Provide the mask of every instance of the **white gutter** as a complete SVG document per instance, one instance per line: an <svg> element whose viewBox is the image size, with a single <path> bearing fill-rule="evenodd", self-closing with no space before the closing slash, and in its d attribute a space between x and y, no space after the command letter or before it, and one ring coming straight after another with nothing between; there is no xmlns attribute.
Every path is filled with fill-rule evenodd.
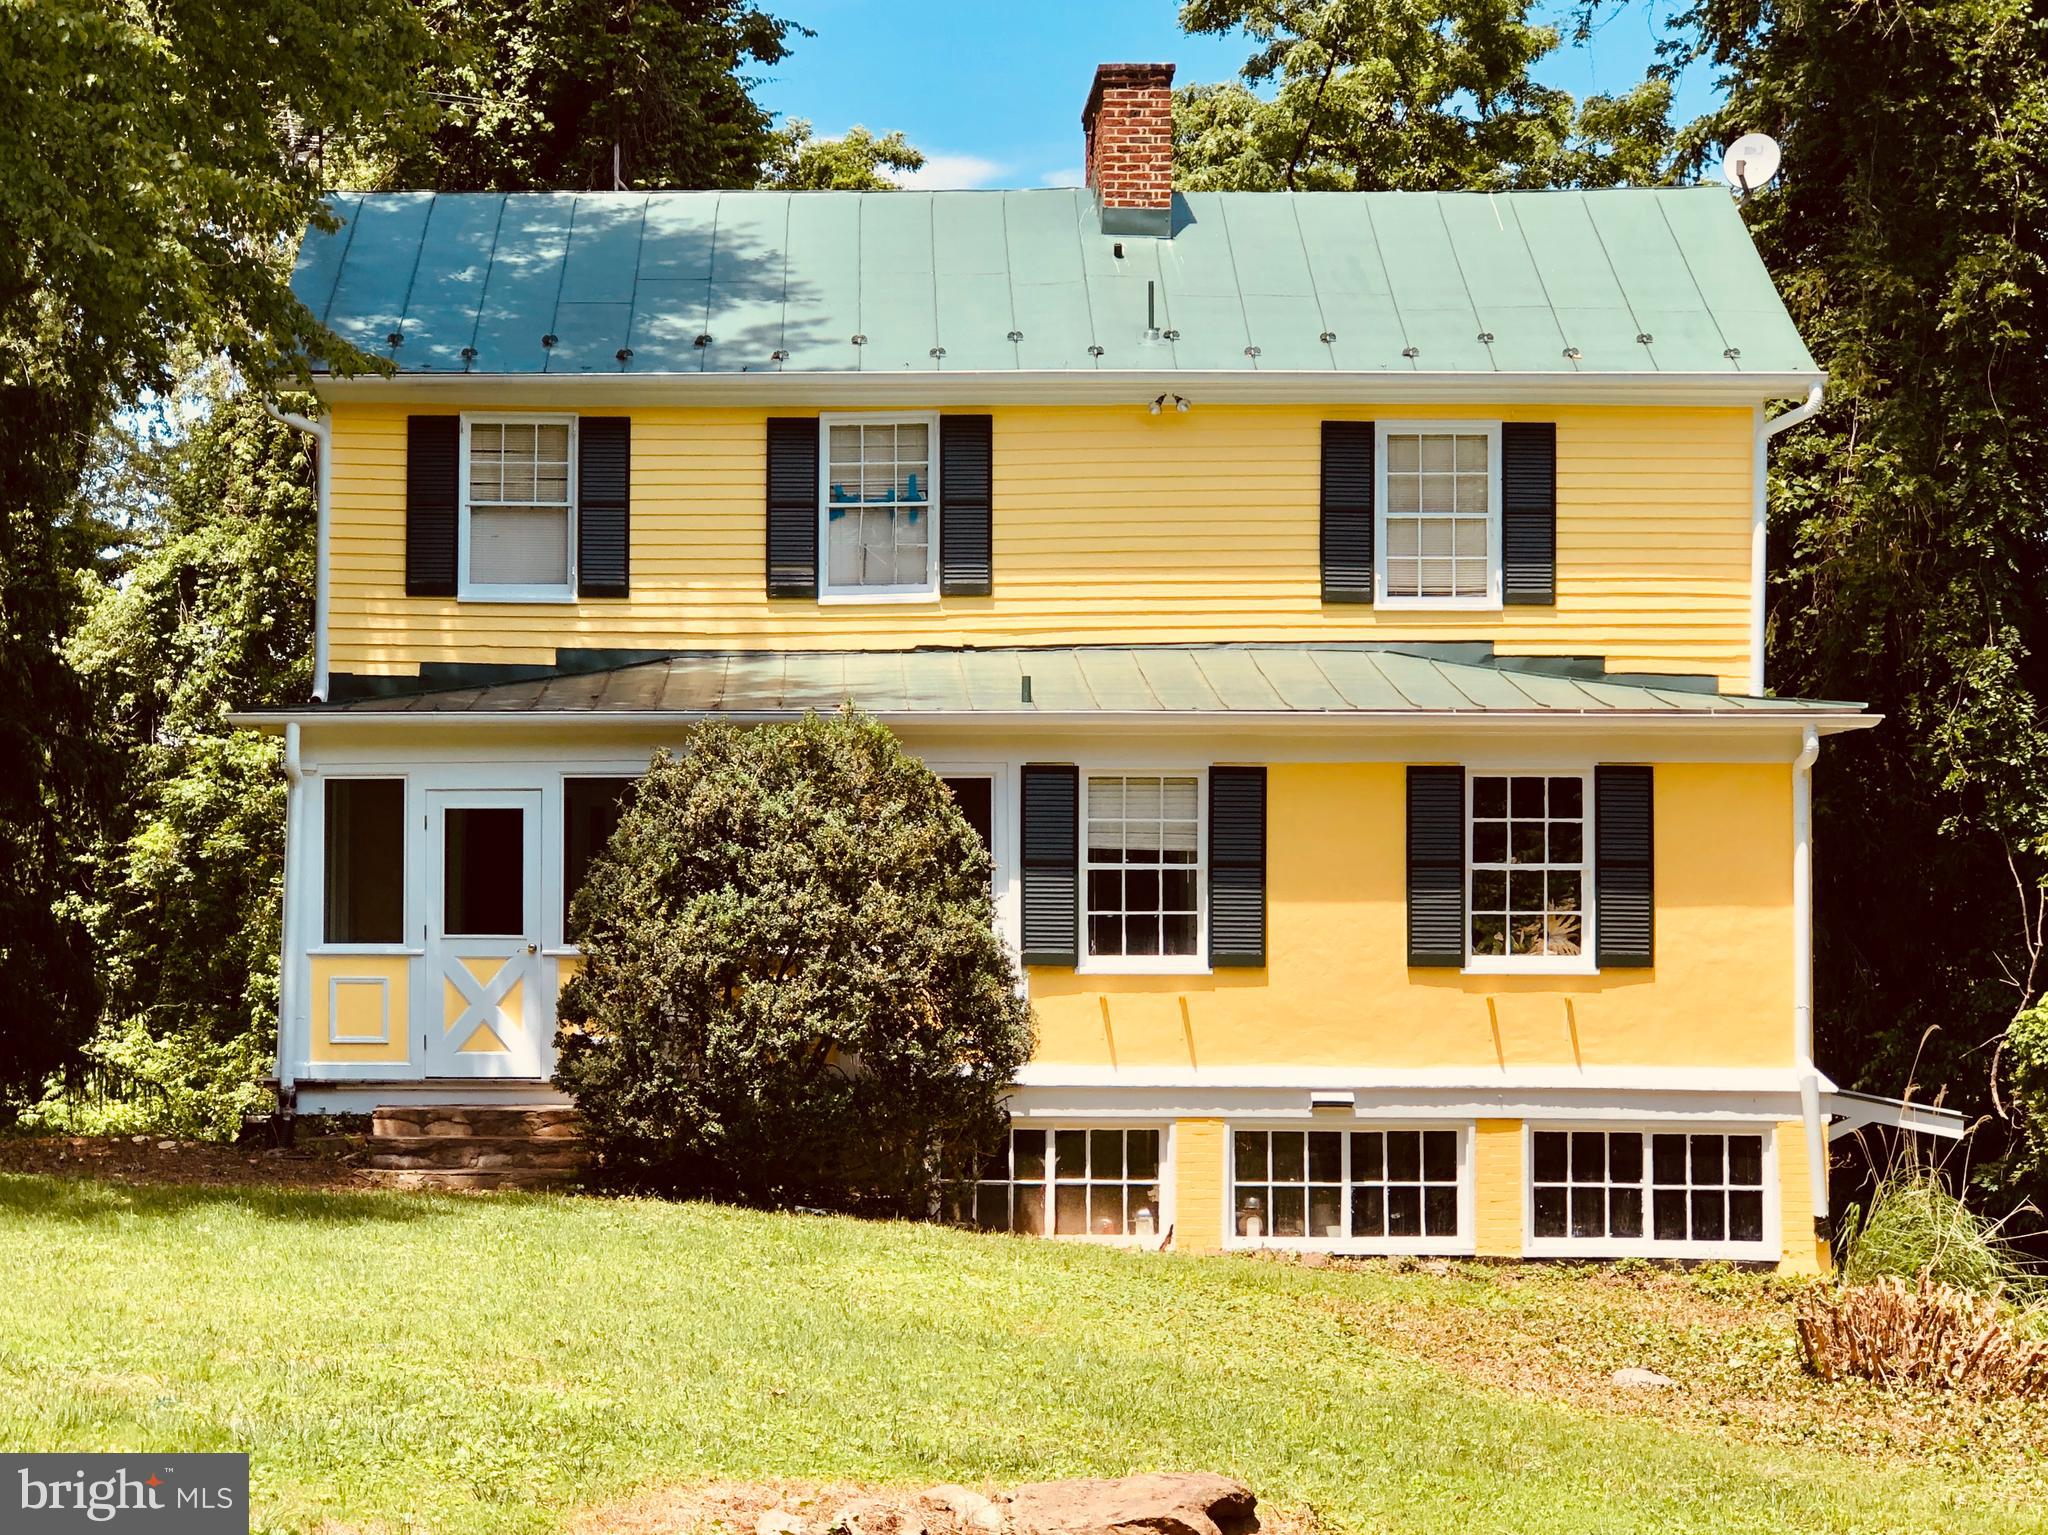
<svg viewBox="0 0 2048 1535"><path fill-rule="evenodd" d="M263 407L270 416L286 426L313 436L316 442L316 549L313 698L325 702L329 689L328 633L329 547L331 468L331 417L315 422L297 414L282 412L266 400Z"/></svg>
<svg viewBox="0 0 2048 1535"><path fill-rule="evenodd" d="M304 794L299 724L289 723L285 732L284 766L288 787L287 795L281 928L278 1025L276 1072L281 1103L290 1104L293 1089L292 1056L301 987L299 981L297 926L304 893L300 872Z"/></svg>
<svg viewBox="0 0 2048 1535"><path fill-rule="evenodd" d="M1805 732L1802 749L1793 764L1793 892L1794 956L1793 966L1795 1058L1807 1146L1814 1215L1817 1223L1829 1215L1827 1137L1821 1102L1821 1084L1813 1053L1812 986L1812 877L1811 772L1819 751L1819 733L1810 726Z"/></svg>
<svg viewBox="0 0 2048 1535"><path fill-rule="evenodd" d="M1767 516L1767 445L1770 439L1809 419L1822 405L1824 390L1822 382L1813 382L1803 403L1766 421L1761 404L1755 407L1752 468L1751 602L1749 695L1762 697L1765 686L1765 608Z"/></svg>

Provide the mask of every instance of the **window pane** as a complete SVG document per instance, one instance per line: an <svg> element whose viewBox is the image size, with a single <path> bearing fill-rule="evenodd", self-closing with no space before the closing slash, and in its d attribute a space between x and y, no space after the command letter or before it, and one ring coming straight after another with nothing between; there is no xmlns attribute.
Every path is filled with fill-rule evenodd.
<svg viewBox="0 0 2048 1535"><path fill-rule="evenodd" d="M1388 1233L1389 1237L1414 1237L1422 1234L1421 1202L1421 1189L1412 1186L1404 1187L1389 1187L1386 1194Z"/></svg>
<svg viewBox="0 0 2048 1535"><path fill-rule="evenodd" d="M1739 1186L1760 1186L1762 1182L1762 1162L1763 1144L1760 1136L1733 1136L1728 1139L1728 1183Z"/></svg>
<svg viewBox="0 0 2048 1535"><path fill-rule="evenodd" d="M1088 1190L1085 1184L1055 1186L1056 1205L1054 1230L1056 1235L1086 1235L1089 1231L1087 1206Z"/></svg>
<svg viewBox="0 0 2048 1535"><path fill-rule="evenodd" d="M1389 1181L1413 1182L1420 1178L1420 1133L1411 1131L1387 1132L1386 1143Z"/></svg>
<svg viewBox="0 0 2048 1535"><path fill-rule="evenodd" d="M443 881L444 885L443 932L448 935L481 936L524 936L526 932L524 853L524 811L513 807L449 807L444 813Z"/></svg>
<svg viewBox="0 0 2048 1535"><path fill-rule="evenodd" d="M1010 1229L1009 1189L1007 1184L982 1184L976 1191L975 1224L985 1230L999 1231Z"/></svg>
<svg viewBox="0 0 2048 1535"><path fill-rule="evenodd" d="M405 862L404 843L404 779L351 780L329 779L325 788L325 884L324 939L330 943L400 943L403 938Z"/></svg>
<svg viewBox="0 0 2048 1535"><path fill-rule="evenodd" d="M1059 1179L1079 1179L1086 1177L1087 1136L1085 1131L1061 1129L1054 1132L1055 1150L1055 1176Z"/></svg>
<svg viewBox="0 0 2048 1535"><path fill-rule="evenodd" d="M1534 1136L1534 1175L1537 1182L1560 1183L1567 1179L1568 1138L1564 1132L1536 1132Z"/></svg>
<svg viewBox="0 0 2048 1535"><path fill-rule="evenodd" d="M1042 1184L1020 1184L1015 1189L1015 1230L1022 1234L1041 1236L1046 1235L1044 1188Z"/></svg>
<svg viewBox="0 0 2048 1535"><path fill-rule="evenodd" d="M626 800L638 781L633 778L567 778L563 785L563 911L566 919L575 896L585 884L592 859L608 844L619 823Z"/></svg>
<svg viewBox="0 0 2048 1535"><path fill-rule="evenodd" d="M1263 1237L1271 1234L1271 1228L1266 1215L1268 1204L1268 1190L1262 1186L1246 1187L1238 1188L1236 1217L1238 1235L1250 1237Z"/></svg>
<svg viewBox="0 0 2048 1535"><path fill-rule="evenodd" d="M1642 1180L1642 1138L1639 1134L1615 1133L1608 1136L1609 1180L1617 1184L1639 1184Z"/></svg>
<svg viewBox="0 0 2048 1535"><path fill-rule="evenodd" d="M1535 1234L1539 1237L1564 1237L1567 1229L1566 1214L1566 1190L1561 1187L1537 1187L1533 1197Z"/></svg>
<svg viewBox="0 0 2048 1535"><path fill-rule="evenodd" d="M1423 1172L1426 1179L1432 1182L1448 1182L1455 1181L1457 1133L1453 1131L1430 1131L1423 1134Z"/></svg>
<svg viewBox="0 0 2048 1535"><path fill-rule="evenodd" d="M469 517L469 582L473 585L562 586L568 581L567 515L564 511L497 508L474 508Z"/></svg>
<svg viewBox="0 0 2048 1535"><path fill-rule="evenodd" d="M1091 1235L1112 1236L1128 1234L1123 1186L1119 1183L1112 1185L1092 1184L1089 1190Z"/></svg>
<svg viewBox="0 0 2048 1535"><path fill-rule="evenodd" d="M1610 1235L1619 1238L1636 1238L1642 1236L1642 1194L1639 1188L1617 1188L1610 1189L1609 1198Z"/></svg>
<svg viewBox="0 0 2048 1535"><path fill-rule="evenodd" d="M1127 1134L1126 1151L1129 1177L1134 1181L1149 1182L1157 1178L1159 1155L1159 1132L1155 1130L1132 1130Z"/></svg>
<svg viewBox="0 0 2048 1535"><path fill-rule="evenodd" d="M1119 1130L1095 1130L1090 1133L1090 1176L1094 1179L1120 1179L1124 1176L1123 1157L1123 1133Z"/></svg>
<svg viewBox="0 0 2048 1535"><path fill-rule="evenodd" d="M1342 1190L1335 1187L1314 1187L1309 1190L1309 1236L1317 1238L1336 1238L1343 1236Z"/></svg>
<svg viewBox="0 0 2048 1535"><path fill-rule="evenodd" d="M1298 1185L1279 1185L1272 1188L1272 1201L1273 1235L1281 1237L1302 1237L1305 1233L1304 1189Z"/></svg>
<svg viewBox="0 0 2048 1535"><path fill-rule="evenodd" d="M1653 1137L1653 1179L1657 1185L1683 1185L1686 1180L1685 1136L1675 1134L1658 1134Z"/></svg>
<svg viewBox="0 0 2048 1535"><path fill-rule="evenodd" d="M1042 1180L1045 1174L1045 1133L1042 1129L1014 1130L1012 1138L1013 1156L1013 1177L1020 1182Z"/></svg>
<svg viewBox="0 0 2048 1535"><path fill-rule="evenodd" d="M1356 1237L1378 1237L1384 1235L1384 1195L1381 1187L1355 1187L1352 1197L1352 1235Z"/></svg>
<svg viewBox="0 0 2048 1535"><path fill-rule="evenodd" d="M1457 1234L1458 1216L1458 1197L1456 1188L1431 1186L1424 1191L1424 1216L1425 1234L1432 1237L1453 1237Z"/></svg>
<svg viewBox="0 0 2048 1535"><path fill-rule="evenodd" d="M1507 782L1506 778L1485 776L1473 778L1473 814L1478 817L1504 817L1507 812Z"/></svg>
<svg viewBox="0 0 2048 1535"><path fill-rule="evenodd" d="M1383 1176L1383 1140L1380 1132L1358 1132L1351 1135L1352 1177L1354 1181L1379 1181Z"/></svg>
<svg viewBox="0 0 2048 1535"><path fill-rule="evenodd" d="M1275 1181L1302 1182L1305 1172L1304 1135L1300 1132L1273 1132L1272 1137L1273 1177Z"/></svg>
<svg viewBox="0 0 2048 1535"><path fill-rule="evenodd" d="M1691 1198L1692 1236L1695 1241L1720 1241L1726 1239L1725 1208L1725 1196L1718 1190L1694 1190Z"/></svg>
<svg viewBox="0 0 2048 1535"><path fill-rule="evenodd" d="M1685 1239L1687 1231L1686 1194L1681 1190L1659 1189L1653 1194L1654 1237L1661 1241L1676 1241Z"/></svg>
<svg viewBox="0 0 2048 1535"><path fill-rule="evenodd" d="M1240 1132L1235 1135L1235 1175L1238 1182L1264 1181L1267 1176L1267 1132Z"/></svg>
<svg viewBox="0 0 2048 1535"><path fill-rule="evenodd" d="M1336 1182L1342 1179L1342 1136L1338 1131L1309 1132L1308 1141L1309 1163L1308 1176L1312 1182Z"/></svg>
<svg viewBox="0 0 2048 1535"><path fill-rule="evenodd" d="M1605 1196L1603 1188L1575 1186L1571 1190L1571 1233L1574 1238L1599 1238L1605 1234Z"/></svg>
<svg viewBox="0 0 2048 1535"><path fill-rule="evenodd" d="M1572 1179L1575 1183L1602 1182L1605 1176L1605 1150L1606 1136L1600 1132L1574 1132L1572 1136Z"/></svg>
<svg viewBox="0 0 2048 1535"><path fill-rule="evenodd" d="M1690 1138L1691 1160L1691 1181L1696 1185L1720 1185L1724 1183L1724 1138L1718 1135L1695 1135Z"/></svg>
<svg viewBox="0 0 2048 1535"><path fill-rule="evenodd" d="M1729 1226L1729 1238L1736 1241L1753 1242L1763 1240L1763 1197L1760 1191L1738 1191L1728 1194Z"/></svg>

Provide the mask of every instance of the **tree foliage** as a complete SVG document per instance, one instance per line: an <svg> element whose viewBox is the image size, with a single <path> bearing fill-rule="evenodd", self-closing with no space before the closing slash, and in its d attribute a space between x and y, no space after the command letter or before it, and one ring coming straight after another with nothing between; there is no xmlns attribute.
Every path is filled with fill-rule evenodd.
<svg viewBox="0 0 2048 1535"><path fill-rule="evenodd" d="M616 161L619 179L634 188L719 188L752 186L772 152L771 115L752 99L745 69L782 60L791 25L741 0L419 0L421 12L443 45L426 83L440 114L424 135L393 134L380 180L386 186L456 191L612 189Z"/></svg>
<svg viewBox="0 0 2048 1535"><path fill-rule="evenodd" d="M923 1213L941 1160L972 1167L1007 1124L1001 1099L1031 1050L1030 1020L1014 968L992 925L989 858L942 784L878 723L852 714L763 727L702 726L681 755L657 757L571 911L585 957L560 999L557 1084L575 1096L608 1172L641 1185L741 1199Z"/></svg>
<svg viewBox="0 0 2048 1535"><path fill-rule="evenodd" d="M181 353L218 353L261 375L315 339L316 324L285 286L290 243L319 209L318 171L293 155L302 130L341 132L406 110L428 38L408 0L249 0L228 8L196 0L40 0L0 6L0 412L0 760L0 1095L64 1062L95 1014L97 988L82 920L87 850L118 776L92 736L93 711L81 681L60 659L77 591L73 572L96 557L67 513L90 462L93 434L116 405L166 387Z"/></svg>
<svg viewBox="0 0 2048 1535"><path fill-rule="evenodd" d="M886 191L898 188L892 173L913 171L923 167L926 157L909 143L900 131L878 137L858 124L840 139L815 139L809 121L794 118L774 133L761 184L765 187L798 190Z"/></svg>
<svg viewBox="0 0 2048 1535"><path fill-rule="evenodd" d="M1257 45L1237 82L1186 87L1175 94L1175 154L1181 185L1194 190L1489 190L1576 185L1646 184L1659 180L1669 145L1669 85L1648 79L1623 97L1595 97L1578 107L1569 93L1534 81L1529 70L1560 43L1556 29L1531 22L1532 0L1186 0L1181 25L1196 33L1248 32Z"/></svg>
<svg viewBox="0 0 2048 1535"><path fill-rule="evenodd" d="M1766 130L1783 142L1786 168L1778 186L1746 203L1751 231L1828 379L1825 409L1774 447L1769 672L1778 692L1864 700L1887 717L1880 729L1829 743L1816 775L1819 1042L1823 1066L1846 1083L1899 1092L1919 1058L1921 1080L1960 1088L1966 1108L1987 1109L1993 1052L2015 1011L2041 1000L2041 881L2048 853L2048 543L2048 369L2048 15L2036 0L1703 0L1681 20L1681 55L1709 57L1726 77L1726 105L1687 131L1688 152L1700 157L1741 131ZM1980 1139L1980 1175L2021 1185L2026 1154L2002 1162ZM2042 1032L2019 1030L1999 1058L2012 1066ZM2048 1148L2048 1124L2039 1124L2033 1165Z"/></svg>

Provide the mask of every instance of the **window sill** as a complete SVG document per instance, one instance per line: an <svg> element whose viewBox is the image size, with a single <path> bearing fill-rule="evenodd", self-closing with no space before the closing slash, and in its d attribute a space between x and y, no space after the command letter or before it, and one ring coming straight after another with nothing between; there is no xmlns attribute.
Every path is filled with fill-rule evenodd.
<svg viewBox="0 0 2048 1535"><path fill-rule="evenodd" d="M1467 960L1460 973L1469 976L1537 976L1586 977L1601 974L1597 963L1591 960L1573 960L1563 963L1554 963L1506 958L1473 958Z"/></svg>
<svg viewBox="0 0 2048 1535"><path fill-rule="evenodd" d="M306 952L309 957L424 957L425 948L410 947L403 944L320 944L308 948Z"/></svg>
<svg viewBox="0 0 2048 1535"><path fill-rule="evenodd" d="M1201 958L1126 958L1097 957L1085 958L1075 966L1075 973L1082 975L1169 975L1204 976L1213 974L1211 966Z"/></svg>
<svg viewBox="0 0 2048 1535"><path fill-rule="evenodd" d="M1470 1257L1476 1253L1476 1245L1471 1237L1396 1239L1304 1238L1248 1238L1241 1235L1225 1235L1224 1248L1230 1251L1317 1252L1341 1255L1388 1256Z"/></svg>
<svg viewBox="0 0 2048 1535"><path fill-rule="evenodd" d="M1498 613L1504 611L1504 604L1499 597L1466 598L1389 597L1380 596L1374 599L1373 606L1378 610L1405 612L1447 611L1452 612L1489 612Z"/></svg>
<svg viewBox="0 0 2048 1535"><path fill-rule="evenodd" d="M502 589L480 588L463 588L458 590L457 601L467 603L528 604L571 605L578 601L578 594L571 589L507 588Z"/></svg>
<svg viewBox="0 0 2048 1535"><path fill-rule="evenodd" d="M1631 1257L1777 1263L1783 1255L1778 1244L1768 1240L1753 1242L1682 1242L1624 1238L1582 1239L1533 1237L1524 1242L1523 1255L1529 1257L1560 1258L1618 1259Z"/></svg>
<svg viewBox="0 0 2048 1535"><path fill-rule="evenodd" d="M831 592L821 591L817 599L820 605L873 605L938 604L942 595L934 589L914 592L882 591L872 593L854 592Z"/></svg>

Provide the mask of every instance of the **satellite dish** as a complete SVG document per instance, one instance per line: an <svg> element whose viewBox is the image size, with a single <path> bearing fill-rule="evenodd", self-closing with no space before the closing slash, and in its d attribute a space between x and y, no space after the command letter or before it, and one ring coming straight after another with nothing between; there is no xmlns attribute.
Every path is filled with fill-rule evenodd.
<svg viewBox="0 0 2048 1535"><path fill-rule="evenodd" d="M1750 133L1739 137L1726 148L1722 164L1725 180L1742 196L1760 190L1776 177L1781 163L1781 148L1774 139L1762 133Z"/></svg>

